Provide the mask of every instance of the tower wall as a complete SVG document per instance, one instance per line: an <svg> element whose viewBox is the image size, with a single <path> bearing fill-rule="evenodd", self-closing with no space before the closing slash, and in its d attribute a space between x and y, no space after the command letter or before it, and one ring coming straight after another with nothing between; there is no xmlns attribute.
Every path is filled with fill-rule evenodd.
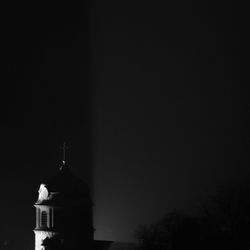
<svg viewBox="0 0 250 250"><path fill-rule="evenodd" d="M35 250L42 250L45 248L42 245L43 240L47 238L52 239L50 238L54 238L52 237L59 235L55 232L53 232L38 230L34 230L35 236Z"/></svg>

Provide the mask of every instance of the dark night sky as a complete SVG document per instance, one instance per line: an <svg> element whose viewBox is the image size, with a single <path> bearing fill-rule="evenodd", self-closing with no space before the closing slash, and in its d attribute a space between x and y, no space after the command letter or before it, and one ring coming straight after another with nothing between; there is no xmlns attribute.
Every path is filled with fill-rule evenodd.
<svg viewBox="0 0 250 250"><path fill-rule="evenodd" d="M1 54L2 69L1 80L1 172L0 176L1 204L0 247L5 238L12 244L33 246L34 236L32 231L35 220L35 212L32 205L37 197L37 191L41 180L57 171L60 159L59 147L65 139L70 146L69 162L73 172L85 179L92 187L95 211L96 238L127 241L133 239L133 232L138 224L153 222L167 212L175 208L192 210L201 198L215 191L217 186L249 180L249 78L248 74L249 42L249 18L246 6L229 2L203 1L144 2L130 1L93 1L89 4L72 1L69 5L54 2L32 3L7 3L2 7L1 34L2 39Z"/></svg>

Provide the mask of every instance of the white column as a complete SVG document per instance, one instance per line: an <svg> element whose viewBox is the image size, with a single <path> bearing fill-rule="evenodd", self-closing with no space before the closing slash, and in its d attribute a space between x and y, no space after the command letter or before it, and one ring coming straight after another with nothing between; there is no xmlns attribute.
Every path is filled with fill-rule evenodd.
<svg viewBox="0 0 250 250"><path fill-rule="evenodd" d="M40 208L37 208L37 227L39 228L41 224L40 219L41 215L40 217Z"/></svg>
<svg viewBox="0 0 250 250"><path fill-rule="evenodd" d="M39 212L37 207L36 209L36 228L38 228L39 227L38 222L38 217L39 215L38 214Z"/></svg>

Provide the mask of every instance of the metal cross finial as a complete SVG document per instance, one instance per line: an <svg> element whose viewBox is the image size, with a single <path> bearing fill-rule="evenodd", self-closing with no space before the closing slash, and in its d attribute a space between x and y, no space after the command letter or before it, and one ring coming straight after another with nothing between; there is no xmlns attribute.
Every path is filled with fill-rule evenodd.
<svg viewBox="0 0 250 250"><path fill-rule="evenodd" d="M66 150L69 148L65 145L67 144L64 142L62 147L61 148L63 151L63 158L62 161L64 165L66 162Z"/></svg>

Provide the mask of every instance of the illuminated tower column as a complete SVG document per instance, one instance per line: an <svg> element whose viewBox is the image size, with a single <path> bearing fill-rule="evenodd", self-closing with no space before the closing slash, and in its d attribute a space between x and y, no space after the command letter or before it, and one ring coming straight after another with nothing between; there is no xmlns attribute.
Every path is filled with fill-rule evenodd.
<svg viewBox="0 0 250 250"><path fill-rule="evenodd" d="M48 239L50 239L59 234L55 229L53 226L54 226L54 219L53 215L54 209L51 205L45 203L48 203L50 197L49 197L47 188L46 187L44 183L40 185L38 201L36 202L34 206L36 207L36 226L34 230L35 234L35 250L43 250L45 246L42 246L43 241L47 238Z"/></svg>

